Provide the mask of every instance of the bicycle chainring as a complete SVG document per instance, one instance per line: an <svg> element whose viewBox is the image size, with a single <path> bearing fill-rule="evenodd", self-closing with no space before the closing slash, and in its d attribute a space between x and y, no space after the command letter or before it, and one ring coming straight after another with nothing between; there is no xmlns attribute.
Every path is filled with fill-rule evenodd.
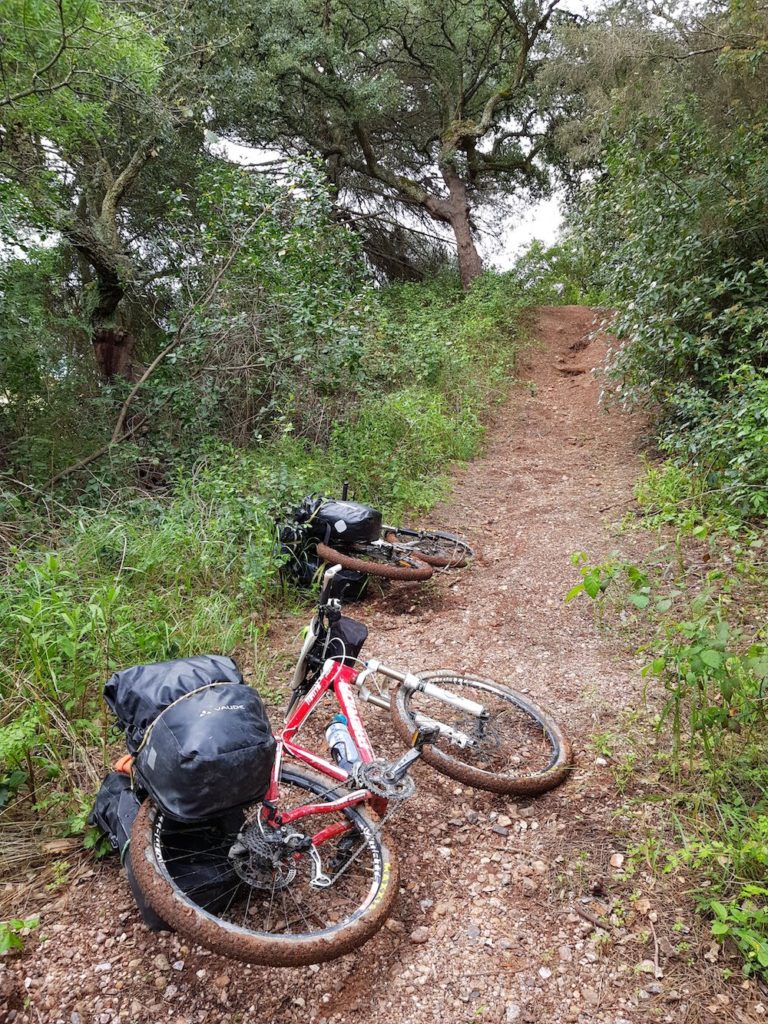
<svg viewBox="0 0 768 1024"><path fill-rule="evenodd" d="M390 800L405 800L411 797L415 791L415 783L409 774L397 780L391 779L388 774L389 766L385 761L376 760L367 764L360 764L355 773L355 782L375 795Z"/></svg>

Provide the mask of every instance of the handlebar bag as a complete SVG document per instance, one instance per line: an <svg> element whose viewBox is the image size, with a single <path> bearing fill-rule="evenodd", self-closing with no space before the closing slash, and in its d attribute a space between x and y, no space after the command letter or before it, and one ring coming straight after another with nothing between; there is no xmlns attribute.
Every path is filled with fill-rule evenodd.
<svg viewBox="0 0 768 1024"><path fill-rule="evenodd" d="M382 515L378 510L360 503L348 501L325 500L320 506L309 521L308 526L313 536L324 543L344 545L361 542L365 543L378 539L382 524Z"/></svg>
<svg viewBox="0 0 768 1024"><path fill-rule="evenodd" d="M276 745L262 700L256 691L241 683L216 682L182 695L158 715L147 729L134 761L134 778L163 812L175 820L189 823L209 819L230 809L263 800L269 786Z"/></svg>
<svg viewBox="0 0 768 1024"><path fill-rule="evenodd" d="M125 731L126 744L130 754L135 754L148 727L162 711L185 694L211 683L222 681L244 684L244 680L232 658L216 655L201 655L188 658L127 668L112 675L104 687L104 698Z"/></svg>
<svg viewBox="0 0 768 1024"><path fill-rule="evenodd" d="M336 622L332 623L329 629L328 645L326 651L326 657L341 661L352 666L359 655L368 634L367 628L364 624L342 615Z"/></svg>

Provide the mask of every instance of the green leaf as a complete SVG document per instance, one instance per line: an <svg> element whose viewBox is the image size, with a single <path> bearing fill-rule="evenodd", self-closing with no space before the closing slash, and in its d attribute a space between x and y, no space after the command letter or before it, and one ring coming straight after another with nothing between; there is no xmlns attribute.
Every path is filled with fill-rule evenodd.
<svg viewBox="0 0 768 1024"><path fill-rule="evenodd" d="M592 599L596 599L601 591L599 570L593 570L584 577L583 588Z"/></svg>
<svg viewBox="0 0 768 1024"><path fill-rule="evenodd" d="M723 656L719 651L708 649L703 651L699 654L704 664L712 668L717 669L721 667L723 662Z"/></svg>
<svg viewBox="0 0 768 1024"><path fill-rule="evenodd" d="M648 606L650 599L647 594L637 593L629 594L629 601L638 608L642 609Z"/></svg>

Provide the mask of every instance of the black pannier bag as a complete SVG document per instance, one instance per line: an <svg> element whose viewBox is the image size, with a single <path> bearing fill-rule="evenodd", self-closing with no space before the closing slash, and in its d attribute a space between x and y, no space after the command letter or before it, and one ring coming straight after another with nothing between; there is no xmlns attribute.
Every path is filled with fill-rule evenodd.
<svg viewBox="0 0 768 1024"><path fill-rule="evenodd" d="M379 511L369 506L357 502L329 500L322 502L309 521L309 529L315 538L332 546L374 541L379 538L382 524L382 517Z"/></svg>
<svg viewBox="0 0 768 1024"><path fill-rule="evenodd" d="M130 856L130 839L132 827L141 804L128 775L122 772L111 772L104 779L96 797L94 806L88 818L88 825L97 828L109 841L114 852L118 853L125 870L132 893L146 925L153 931L170 930L169 926L154 911L146 901L134 878Z"/></svg>
<svg viewBox="0 0 768 1024"><path fill-rule="evenodd" d="M329 596L340 600L344 603L353 603L363 599L370 583L368 574L343 568L332 578Z"/></svg>
<svg viewBox="0 0 768 1024"><path fill-rule="evenodd" d="M278 540L275 552L284 559L281 572L284 577L288 578L301 588L309 588L321 577L325 564L316 554L314 538L310 538L306 528L295 524L286 524L278 527ZM348 569L341 569L332 579L329 597L340 599L343 603L351 603L361 600L367 591L369 580L368 574Z"/></svg>
<svg viewBox="0 0 768 1024"><path fill-rule="evenodd" d="M135 754L147 728L163 710L185 694L214 682L225 681L244 685L244 680L232 658L218 655L201 655L178 660L131 667L115 673L104 686L104 698L124 729L127 748L131 754Z"/></svg>
<svg viewBox="0 0 768 1024"><path fill-rule="evenodd" d="M200 825L178 825L180 847L185 851L183 855L176 855L169 865L175 884L185 891L194 891L196 899L202 899L212 913L221 908L231 896L232 888L237 881L237 875L229 863L212 857L211 849L220 846L222 835L235 835L243 824L243 811L234 811L209 823L202 830ZM103 781L87 823L99 829L120 856L134 898L145 924L153 931L173 930L149 905L135 880L132 865L130 839L132 827L141 804L128 775L121 772L110 772Z"/></svg>
<svg viewBox="0 0 768 1024"><path fill-rule="evenodd" d="M263 703L256 691L241 683L216 682L192 691L180 697L159 713L147 729L134 761L134 778L164 813L179 822L194 822L212 818L231 808L261 801L268 790L276 746Z"/></svg>

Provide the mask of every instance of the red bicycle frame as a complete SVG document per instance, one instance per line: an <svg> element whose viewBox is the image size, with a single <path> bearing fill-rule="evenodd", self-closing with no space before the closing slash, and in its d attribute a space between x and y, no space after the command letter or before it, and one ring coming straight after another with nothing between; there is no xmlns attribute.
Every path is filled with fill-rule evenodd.
<svg viewBox="0 0 768 1024"><path fill-rule="evenodd" d="M293 739L328 691L332 691L342 712L346 716L349 730L363 763L368 764L374 760L374 753L361 718L354 695L354 685L358 675L356 670L337 661L328 661L324 667L321 676L299 703L288 719L280 733L275 735L277 747L270 785L262 809L262 815L273 820L279 797L279 781L283 758L286 754L308 765L338 783L345 783L350 775L338 765L299 745ZM362 788L345 794L337 800L305 804L277 815L278 824L285 826L304 818L340 810L363 803L370 803L380 813L386 806L386 800L373 795L369 790ZM352 825L338 822L319 831L311 837L312 845L318 846L350 830Z"/></svg>

